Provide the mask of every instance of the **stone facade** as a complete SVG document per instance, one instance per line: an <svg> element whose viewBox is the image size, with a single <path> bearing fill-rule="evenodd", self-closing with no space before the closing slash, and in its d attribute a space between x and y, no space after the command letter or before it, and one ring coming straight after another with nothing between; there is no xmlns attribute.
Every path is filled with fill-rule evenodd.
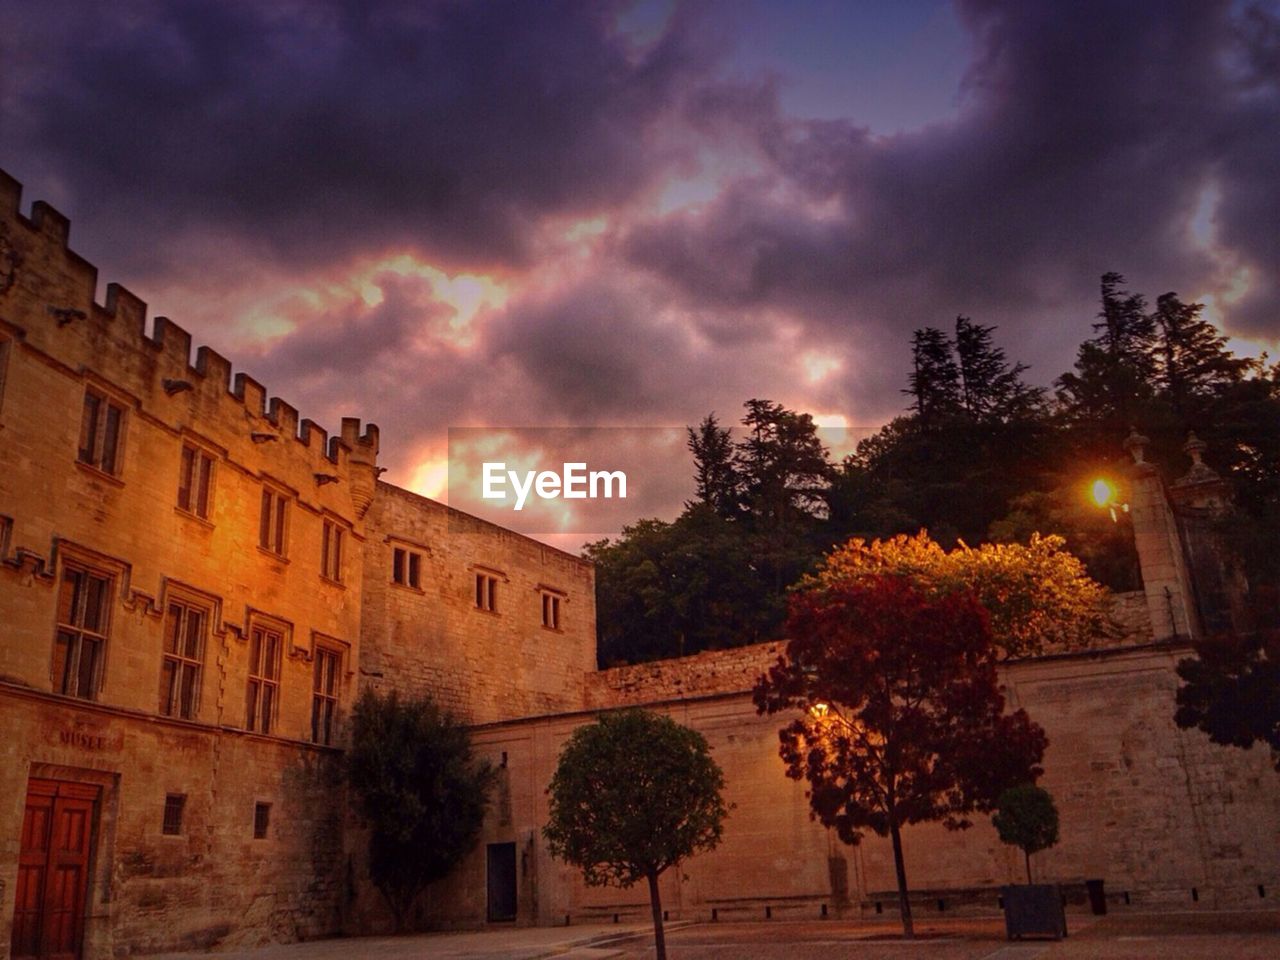
<svg viewBox="0 0 1280 960"><path fill-rule="evenodd" d="M360 669L368 685L430 696L467 722L480 723L575 710L582 706L584 680L595 668L595 599L592 567L585 561L388 484L380 483L367 520L379 533L367 543L363 591L365 645ZM417 559L418 584L394 581L396 551ZM491 577L494 582L493 610L476 604L476 578ZM555 627L542 624L543 596L557 598L560 616Z"/></svg>
<svg viewBox="0 0 1280 960"><path fill-rule="evenodd" d="M45 894L25 867L40 823L29 801L46 784L63 784L94 799L80 898L72 904L85 957L338 934L357 899L340 773L342 720L362 682L433 695L469 720L488 721L580 707L584 678L594 665L594 585L589 563L377 481L378 430L351 418L333 438L206 346L192 354L190 335L163 317L148 327L144 303L114 283L97 303L97 271L67 247L69 222L43 203L21 216L19 184L0 173L0 588L0 958L9 956L18 916ZM416 556L410 584L393 581L396 550ZM483 610L474 595L478 571L494 580ZM543 626L543 595L556 599L554 622Z"/></svg>
<svg viewBox="0 0 1280 960"><path fill-rule="evenodd" d="M45 812L57 827L88 811L68 929L90 958L205 946L220 947L386 929L388 913L364 881L361 837L349 821L341 778L342 720L361 687L431 696L473 725L476 749L500 770L481 845L423 904L423 919L446 925L479 925L495 915L487 888L496 870L511 871L510 917L520 924L645 914L644 890L589 889L545 851L546 787L565 739L602 710L645 705L703 731L725 770L732 810L723 845L662 879L669 915L692 918L872 913L893 907L892 855L877 837L848 849L811 821L802 785L786 780L777 756L777 719L757 717L748 690L782 648L769 644L597 672L593 572L590 563L377 480L378 428L347 419L333 438L210 350L163 317L147 327L144 303L114 284L97 304L97 272L67 247L68 221L43 203L21 215L18 184L0 173L0 959L44 916L32 879ZM1190 574L1159 479L1139 464L1132 497L1147 590L1115 602L1122 629L1106 648L1007 665L1009 700L1026 708L1050 733L1046 780L1063 810L1062 844L1036 858L1040 875L1072 883L1102 877L1117 903L1202 906L1268 902L1259 895L1280 888L1280 801L1266 754L1220 748L1171 724L1175 664L1198 624ZM905 836L911 881L926 905L994 907L994 886L1019 876L1020 860L982 823L963 833L916 827ZM1179 509L1208 510L1209 478L1197 477Z"/></svg>

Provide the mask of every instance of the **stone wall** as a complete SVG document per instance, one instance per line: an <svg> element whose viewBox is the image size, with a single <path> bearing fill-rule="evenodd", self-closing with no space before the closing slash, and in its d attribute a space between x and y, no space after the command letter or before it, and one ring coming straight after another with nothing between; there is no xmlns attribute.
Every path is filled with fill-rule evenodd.
<svg viewBox="0 0 1280 960"><path fill-rule="evenodd" d="M291 939L337 931L342 840L332 818L340 799L330 778L337 751L311 746L315 650L324 645L340 657L337 692L340 717L353 696L359 652L364 510L373 494L378 431L348 419L333 439L244 374L232 377L229 362L205 347L192 358L188 333L159 317L148 334L145 305L122 287L108 286L104 305L95 302L97 271L66 247L68 224L56 211L38 203L29 219L19 215L17 184L0 174L0 230L18 265L0 295L0 727L5 754L0 773L0 957L8 956L17 872L17 847L29 777L82 780L102 786L90 957L186 945ZM64 695L53 657L63 576L69 564L80 564L109 580L102 665L86 688ZM164 631L169 604L180 599L202 611L195 707L187 719L161 718ZM251 627L260 622L278 628L284 636L271 736L245 735ZM85 396L92 389L123 412L117 469L107 471L79 460ZM204 518L178 506L183 446L197 448L213 462L209 508ZM283 556L259 548L259 522L264 485L287 501ZM321 576L321 536L326 522L343 528L346 555L337 579ZM158 837L166 792L187 796L187 820L180 837ZM255 801L273 803L272 833L266 842L251 839ZM56 737L83 729L96 730L90 757Z"/></svg>
<svg viewBox="0 0 1280 960"><path fill-rule="evenodd" d="M644 889L586 888L571 869L549 858L540 831L547 815L545 792L562 746L574 728L607 707L648 706L704 733L726 774L726 798L732 805L722 844L663 877L663 905L675 919L735 919L820 915L825 904L830 914L872 915L897 908L892 853L888 840L869 835L858 847L847 847L810 819L804 785L787 779L776 749L784 717L758 717L746 690L756 670L772 660L770 644L609 671L589 681L590 712L483 726L474 735L479 750L496 761L507 755L507 816L490 815L482 844L455 875L432 895L434 917L440 923L473 924L484 922L485 843L514 841L521 852L521 921L543 923L621 916L644 920L648 903ZM1280 797L1267 751L1226 749L1173 725L1174 665L1188 650L1145 644L1014 663L1002 675L1011 705L1025 707L1050 737L1043 783L1054 795L1061 813L1061 844L1033 859L1037 875L1082 892L1084 880L1104 879L1115 909L1267 906L1257 891L1280 883ZM908 828L904 838L909 879L923 910L981 908L994 913L998 886L1024 878L1021 853L1000 843L986 816L978 816L972 829L952 833L934 824ZM661 692L646 704L644 690Z"/></svg>
<svg viewBox="0 0 1280 960"><path fill-rule="evenodd" d="M364 631L361 669L363 682L377 689L395 689L416 695L428 694L465 721L476 723L581 709L584 677L595 667L595 606L594 573L590 562L381 482L367 521L370 533L364 572ZM393 565L396 548L419 555L419 585L394 583ZM496 578L495 609L479 609L475 600L476 573ZM542 596L550 591L560 602L560 624L556 630L542 624Z"/></svg>
<svg viewBox="0 0 1280 960"><path fill-rule="evenodd" d="M0 176L0 218L21 258L15 285L0 298L0 328L9 339L0 422L0 511L7 528L0 560L0 619L6 632L0 647L0 677L50 691L57 583L65 560L70 556L112 577L111 624L99 695L104 702L150 713L158 710L162 618L169 598L180 593L206 610L209 626L197 720L219 726L243 724L248 629L257 616L267 617L286 633L278 728L286 737L310 738L312 653L318 640L331 643L343 653L343 676L354 675L360 631L361 545L365 528L355 504L378 441L375 426L361 436L358 421L344 421L342 436L327 442L325 433L290 407L241 374L231 383L228 361L204 347L190 366L190 335L159 317L151 337L145 333L145 305L121 288L109 286L106 307L93 302L97 271L66 248L67 221L39 203L31 222L17 215L13 183ZM101 391L124 410L119 468L110 474L77 460L86 388ZM194 445L213 459L210 509L205 519L177 507L183 445ZM263 486L279 491L288 503L284 556L259 548L259 524ZM321 576L321 536L325 519L346 531L347 554L341 584Z"/></svg>
<svg viewBox="0 0 1280 960"><path fill-rule="evenodd" d="M16 862L28 775L100 786L95 866L90 884L84 955L90 960L157 951L246 946L323 936L338 930L343 899L342 791L337 776L338 752L332 748L308 747L261 736L229 733L99 705L78 703L21 688L0 688L0 835L0 892L6 905L0 955L8 957ZM186 797L180 835L162 834L165 797L172 792ZM272 804L266 838L254 839L254 811L258 802Z"/></svg>
<svg viewBox="0 0 1280 960"><path fill-rule="evenodd" d="M589 675L586 681L586 706L591 709L605 709L693 697L749 691L760 676L774 664L785 649L784 642L772 642L723 650L709 651L686 657L661 660L600 670Z"/></svg>

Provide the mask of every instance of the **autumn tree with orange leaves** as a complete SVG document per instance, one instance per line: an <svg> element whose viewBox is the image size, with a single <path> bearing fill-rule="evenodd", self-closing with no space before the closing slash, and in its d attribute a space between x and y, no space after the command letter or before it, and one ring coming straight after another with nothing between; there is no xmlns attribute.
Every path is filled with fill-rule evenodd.
<svg viewBox="0 0 1280 960"><path fill-rule="evenodd" d="M857 537L832 551L815 574L803 579L798 586L801 592L824 591L836 585L868 581L887 575L904 577L930 598L969 591L989 614L994 643L1002 660L1083 647L1115 630L1107 615L1107 590L1089 577L1082 563L1066 549L1063 537L1033 534L1027 544L984 544L972 548L962 542L949 552L922 531L913 536L901 535L869 543Z"/></svg>
<svg viewBox="0 0 1280 960"><path fill-rule="evenodd" d="M821 582L820 578L792 596L785 656L755 685L754 702L762 715L797 710L801 715L780 731L780 753L790 778L808 781L811 815L852 845L868 830L892 840L904 935L913 936L901 829L913 823L940 821L953 830L969 826L968 814L992 811L1002 790L1038 779L1047 737L1022 709L1007 714L997 675L998 650L993 638L990 616L970 589L931 594L903 574L883 573Z"/></svg>

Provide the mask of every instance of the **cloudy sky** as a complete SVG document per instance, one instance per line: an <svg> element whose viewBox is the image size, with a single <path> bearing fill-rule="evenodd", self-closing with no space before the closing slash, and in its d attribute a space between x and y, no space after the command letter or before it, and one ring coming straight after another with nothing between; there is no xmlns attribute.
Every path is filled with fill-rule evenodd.
<svg viewBox="0 0 1280 960"><path fill-rule="evenodd" d="M0 165L73 219L73 246L117 279L323 424L354 413L382 425L389 480L440 496L448 426L685 425L712 409L732 419L746 397L764 396L819 415L822 423L877 426L902 408L910 330L965 314L1000 327L999 338L1045 384L1067 368L1095 313L1098 275L1116 269L1150 296L1170 289L1207 303L1209 314L1252 352L1280 338L1280 16L1275 5L1220 2L1038 2L1034 0L727 2L525 0L521 2L7 2L0 4Z"/></svg>

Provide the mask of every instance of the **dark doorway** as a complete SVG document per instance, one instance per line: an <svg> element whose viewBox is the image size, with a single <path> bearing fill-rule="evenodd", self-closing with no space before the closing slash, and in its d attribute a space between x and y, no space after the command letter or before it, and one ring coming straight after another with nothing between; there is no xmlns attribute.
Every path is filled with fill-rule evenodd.
<svg viewBox="0 0 1280 960"><path fill-rule="evenodd" d="M488 918L490 922L514 921L517 915L516 857L515 842L491 844L487 845L487 866Z"/></svg>
<svg viewBox="0 0 1280 960"><path fill-rule="evenodd" d="M75 960L81 956L86 901L98 787L86 784L34 779L29 782L22 829L12 937L13 960L32 958L56 960Z"/></svg>

